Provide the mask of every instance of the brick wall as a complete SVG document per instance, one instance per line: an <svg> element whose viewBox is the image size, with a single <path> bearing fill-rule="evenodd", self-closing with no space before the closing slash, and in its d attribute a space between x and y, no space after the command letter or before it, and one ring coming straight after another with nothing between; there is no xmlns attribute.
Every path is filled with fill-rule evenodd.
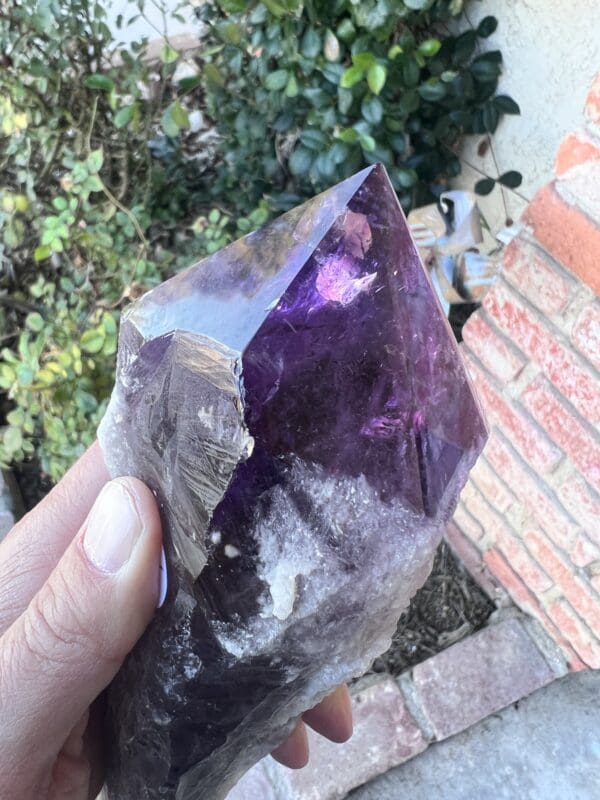
<svg viewBox="0 0 600 800"><path fill-rule="evenodd" d="M483 564L522 609L536 617L565 652L571 669L600 666L600 151L600 72L586 102L584 129L566 138L556 158L555 181L540 191L525 212L522 231L506 250L502 277L464 328L464 353L492 429L489 442L464 491L448 538L460 549L472 551L466 540L475 545Z"/></svg>

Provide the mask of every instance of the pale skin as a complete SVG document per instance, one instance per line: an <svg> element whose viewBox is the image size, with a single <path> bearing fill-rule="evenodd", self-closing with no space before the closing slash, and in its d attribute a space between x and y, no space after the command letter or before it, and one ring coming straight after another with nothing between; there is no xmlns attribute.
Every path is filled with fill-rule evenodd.
<svg viewBox="0 0 600 800"><path fill-rule="evenodd" d="M158 573L162 539L160 521L153 495L141 482L131 477L110 481L99 448L95 443L47 497L15 526L0 546L0 797L15 800L87 800L96 796L102 783L102 738L98 730L103 692L154 615L159 591ZM309 756L306 725L335 742L345 742L352 734L351 708L347 688L342 686L312 710L305 713L288 740L272 753L276 759L290 768L305 767Z"/></svg>

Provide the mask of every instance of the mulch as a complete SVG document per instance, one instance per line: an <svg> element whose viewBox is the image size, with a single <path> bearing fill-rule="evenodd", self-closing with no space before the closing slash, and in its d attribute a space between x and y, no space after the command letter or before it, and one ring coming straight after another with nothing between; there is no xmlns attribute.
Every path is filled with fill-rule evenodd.
<svg viewBox="0 0 600 800"><path fill-rule="evenodd" d="M375 673L387 673L395 676L482 628L495 609L494 604L455 557L446 543L442 542L438 550L432 571L427 581L413 598L407 611L401 616L390 649L373 663L371 671Z"/></svg>

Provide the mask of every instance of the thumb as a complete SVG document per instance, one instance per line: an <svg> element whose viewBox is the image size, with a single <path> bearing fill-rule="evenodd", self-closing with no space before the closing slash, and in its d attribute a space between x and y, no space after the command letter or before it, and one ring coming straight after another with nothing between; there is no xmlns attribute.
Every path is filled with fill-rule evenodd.
<svg viewBox="0 0 600 800"><path fill-rule="evenodd" d="M70 732L97 696L110 682L151 619L158 600L161 543L160 520L152 493L137 479L123 478L107 483L97 499L87 519L47 581L23 613L0 639L0 704L2 720L0 727L0 752L12 753L15 763L50 762L60 750Z"/></svg>

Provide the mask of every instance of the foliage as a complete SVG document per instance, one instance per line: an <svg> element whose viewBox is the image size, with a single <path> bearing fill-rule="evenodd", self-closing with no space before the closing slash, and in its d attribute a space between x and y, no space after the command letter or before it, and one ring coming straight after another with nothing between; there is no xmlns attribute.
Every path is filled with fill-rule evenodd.
<svg viewBox="0 0 600 800"><path fill-rule="evenodd" d="M162 148L190 124L186 106L199 105L198 81L183 88L173 79L180 55L166 44L158 66L143 59L143 43L134 44L131 51L115 49L114 37L106 25L102 5L84 0L70 0L60 3L17 0L0 19L0 52L5 53L0 71L0 348L0 412L8 424L0 435L0 466L37 455L44 471L56 480L90 442L106 405L114 373L117 324L122 306L187 262L232 239L239 231L229 215L219 213L219 236L210 221L210 206L195 209L197 220L191 219L184 184L151 155L149 141Z"/></svg>
<svg viewBox="0 0 600 800"><path fill-rule="evenodd" d="M196 13L204 19L202 55L186 61L167 38L156 63L146 58L144 41L121 48L106 24L104 6L92 0L12 0L0 18L0 384L0 467L35 457L55 481L91 441L107 403L114 373L118 319L127 303L181 267L265 223L275 211L291 205L373 161L384 161L405 207L437 195L461 167L454 151L462 133L493 132L504 113L519 113L511 98L495 95L502 59L497 51L480 52L482 41L495 30L495 18L487 17L477 29L454 35L446 28L462 13L463 0L205 0ZM516 172L498 178L505 186L516 185ZM145 16L144 0L136 0L136 16Z"/></svg>
<svg viewBox="0 0 600 800"><path fill-rule="evenodd" d="M513 99L496 93L502 60L500 51L484 49L485 40L496 30L497 20L489 15L474 29L452 33L463 10L463 0L270 0L259 3L242 0L207 0L200 11L206 27L205 42L207 63L204 70L209 108L222 136L222 160L214 190L221 196L235 189L249 208L266 193L272 194L277 205L284 208L376 161L384 162L405 209L430 201L447 188L448 181L461 170L456 148L462 134L494 133L503 115L520 112Z"/></svg>

